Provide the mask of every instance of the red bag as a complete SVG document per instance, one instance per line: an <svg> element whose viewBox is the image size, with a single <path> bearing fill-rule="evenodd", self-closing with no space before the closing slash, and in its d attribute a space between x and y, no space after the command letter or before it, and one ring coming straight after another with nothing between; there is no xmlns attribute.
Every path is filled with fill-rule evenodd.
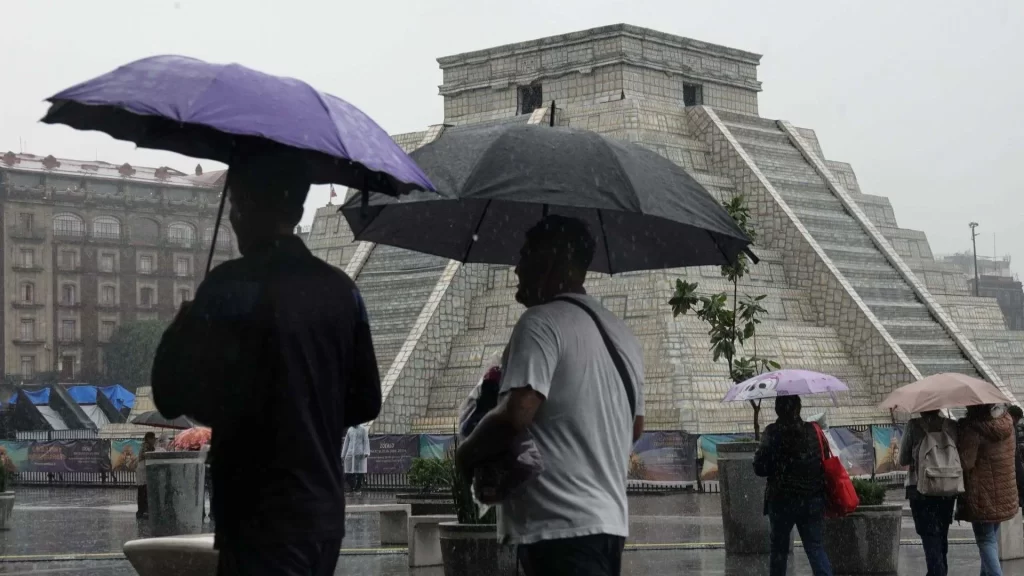
<svg viewBox="0 0 1024 576"><path fill-rule="evenodd" d="M846 516L855 511L859 504L859 500L848 473L838 457L833 456L827 442L824 438L823 432L818 424L814 423L821 451L824 474L826 506L825 517L830 518L836 518Z"/></svg>

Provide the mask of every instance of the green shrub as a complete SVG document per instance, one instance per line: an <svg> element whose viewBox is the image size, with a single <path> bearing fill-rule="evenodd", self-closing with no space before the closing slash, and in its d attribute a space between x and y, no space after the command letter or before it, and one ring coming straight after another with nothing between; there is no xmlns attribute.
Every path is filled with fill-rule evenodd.
<svg viewBox="0 0 1024 576"><path fill-rule="evenodd" d="M883 504L885 499L886 491L886 487L875 480L853 478L852 483L862 506L874 506Z"/></svg>
<svg viewBox="0 0 1024 576"><path fill-rule="evenodd" d="M411 468L408 474L408 480L411 485L418 488L423 492L431 492L449 488L451 484L452 467L445 459L429 458L415 458L412 462Z"/></svg>

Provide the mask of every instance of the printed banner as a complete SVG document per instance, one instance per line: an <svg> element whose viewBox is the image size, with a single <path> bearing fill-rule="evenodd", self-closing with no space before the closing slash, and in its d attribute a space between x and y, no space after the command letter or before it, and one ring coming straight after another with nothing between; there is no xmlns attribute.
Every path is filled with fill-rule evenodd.
<svg viewBox="0 0 1024 576"><path fill-rule="evenodd" d="M696 437L681 431L656 431L645 432L635 446L633 452L630 456L629 479L659 482L676 482L695 481L697 476L696 465Z"/></svg>
<svg viewBox="0 0 1024 576"><path fill-rule="evenodd" d="M112 470L116 472L123 471L135 471L137 467L139 457L141 453L143 441L135 439L128 439L124 440L111 440L109 456Z"/></svg>
<svg viewBox="0 0 1024 576"><path fill-rule="evenodd" d="M697 461L700 467L700 481L711 481L718 480L718 469L717 462L718 458L717 449L718 444L723 443L741 441L753 441L753 434L724 434L720 435L705 435L701 436L697 445Z"/></svg>
<svg viewBox="0 0 1024 576"><path fill-rule="evenodd" d="M51 472L55 473L72 472L87 472L92 473L108 471L110 467L110 458L108 442L104 440L84 439L78 440L44 441L16 442L4 441L3 446L18 472Z"/></svg>
<svg viewBox="0 0 1024 576"><path fill-rule="evenodd" d="M423 434L419 436L419 458L430 458L443 459L454 443L454 435L443 435Z"/></svg>
<svg viewBox="0 0 1024 576"><path fill-rule="evenodd" d="M826 431L834 449L834 454L839 457L850 476L871 475L874 467L874 452L870 429L858 430L847 428L831 428Z"/></svg>
<svg viewBox="0 0 1024 576"><path fill-rule="evenodd" d="M22 441L0 440L0 454L7 455L7 462L6 466L9 473L16 473L28 470L28 457L29 447L35 442L31 441Z"/></svg>
<svg viewBox="0 0 1024 576"><path fill-rule="evenodd" d="M903 426L898 425L894 426L871 426L875 460L874 473L881 474L905 470L907 468L899 466L899 449L903 434Z"/></svg>
<svg viewBox="0 0 1024 576"><path fill-rule="evenodd" d="M370 453L367 463L367 473L372 474L404 474L409 471L413 459L420 455L420 444L418 435L370 435Z"/></svg>

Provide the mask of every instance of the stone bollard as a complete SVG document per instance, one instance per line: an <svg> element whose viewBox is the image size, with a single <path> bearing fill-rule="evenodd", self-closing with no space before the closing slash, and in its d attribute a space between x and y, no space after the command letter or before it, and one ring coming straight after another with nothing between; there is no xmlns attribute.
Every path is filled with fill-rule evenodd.
<svg viewBox="0 0 1024 576"><path fill-rule="evenodd" d="M753 442L732 442L717 444L719 477L721 493L720 497L726 554L770 554L770 526L768 518L763 514L766 480L755 475L753 467L753 457L758 444Z"/></svg>
<svg viewBox="0 0 1024 576"><path fill-rule="evenodd" d="M204 486L205 454L197 451L187 452L150 452L145 455L145 467L149 506L149 522L152 536L157 537L190 534L197 534L202 531L205 500Z"/></svg>

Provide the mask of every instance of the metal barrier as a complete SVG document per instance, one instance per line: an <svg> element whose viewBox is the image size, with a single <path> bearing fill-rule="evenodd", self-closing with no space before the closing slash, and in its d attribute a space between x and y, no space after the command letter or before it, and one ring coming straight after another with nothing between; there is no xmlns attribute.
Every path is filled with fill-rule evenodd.
<svg viewBox="0 0 1024 576"><path fill-rule="evenodd" d="M66 486L132 486L136 484L135 471L98 472L35 472L20 472L15 475L14 483L20 485L43 485Z"/></svg>
<svg viewBox="0 0 1024 576"><path fill-rule="evenodd" d="M15 439L19 441L32 440L48 441L61 440L92 439L99 439L98 431L90 430L73 429L71 430L31 431L19 431L15 433Z"/></svg>

